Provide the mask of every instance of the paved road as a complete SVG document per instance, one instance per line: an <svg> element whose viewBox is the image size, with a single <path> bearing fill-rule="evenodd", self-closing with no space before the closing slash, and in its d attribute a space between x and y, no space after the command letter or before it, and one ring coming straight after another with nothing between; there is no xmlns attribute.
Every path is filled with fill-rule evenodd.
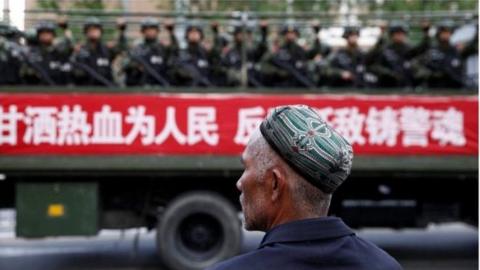
<svg viewBox="0 0 480 270"><path fill-rule="evenodd" d="M87 269L98 270L113 269L117 270L162 269L161 263L155 253L155 236L153 232L148 232L144 229L121 231L106 230L101 232L99 236L88 238L66 238L30 240L18 239L13 238L12 223L8 224L3 217L4 223L0 222L0 270L56 270ZM450 269L457 270L478 269L477 257L478 253L478 233L476 229L463 224L447 224L438 226L431 226L424 230L414 230L366 229L357 231L359 235L374 242L386 250L400 261L406 270ZM243 253L255 248L261 239L263 233L245 233Z"/></svg>

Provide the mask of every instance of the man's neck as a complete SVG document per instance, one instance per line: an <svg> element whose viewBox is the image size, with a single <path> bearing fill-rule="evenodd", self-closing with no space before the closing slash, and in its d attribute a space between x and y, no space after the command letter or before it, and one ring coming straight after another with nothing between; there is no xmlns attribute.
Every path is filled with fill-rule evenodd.
<svg viewBox="0 0 480 270"><path fill-rule="evenodd" d="M282 207L280 211L275 217L266 229L266 231L267 231L277 226L287 223L300 220L316 218L327 216L328 212L323 210L318 212L308 211L297 209L293 207Z"/></svg>

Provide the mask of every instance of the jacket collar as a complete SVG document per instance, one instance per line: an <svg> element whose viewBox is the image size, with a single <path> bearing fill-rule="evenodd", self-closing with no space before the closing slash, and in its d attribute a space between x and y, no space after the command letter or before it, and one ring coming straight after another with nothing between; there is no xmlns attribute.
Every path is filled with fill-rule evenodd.
<svg viewBox="0 0 480 270"><path fill-rule="evenodd" d="M334 217L322 217L320 218L308 219L290 222L276 226L267 232L262 241L259 248L262 248L273 243L286 242L296 242L312 240L316 240L336 238L355 234L340 218Z"/></svg>

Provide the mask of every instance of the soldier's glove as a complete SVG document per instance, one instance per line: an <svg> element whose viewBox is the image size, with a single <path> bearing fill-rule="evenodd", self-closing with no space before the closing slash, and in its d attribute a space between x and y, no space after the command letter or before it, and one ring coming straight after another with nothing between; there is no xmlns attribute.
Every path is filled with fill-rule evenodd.
<svg viewBox="0 0 480 270"><path fill-rule="evenodd" d="M431 26L430 22L426 21L425 21L421 23L421 27L422 31L424 34L428 34L429 31Z"/></svg>
<svg viewBox="0 0 480 270"><path fill-rule="evenodd" d="M63 30L66 30L68 27L68 21L65 19L60 19L59 21L58 19L57 26Z"/></svg>
<svg viewBox="0 0 480 270"><path fill-rule="evenodd" d="M261 34L262 36L266 36L268 31L268 22L266 21L261 21L260 24L260 28Z"/></svg>
<svg viewBox="0 0 480 270"><path fill-rule="evenodd" d="M168 32L172 33L174 30L174 25L173 21L170 20L165 23L165 28Z"/></svg>
<svg viewBox="0 0 480 270"><path fill-rule="evenodd" d="M218 34L218 29L219 25L218 22L212 22L211 25L211 29L213 33Z"/></svg>
<svg viewBox="0 0 480 270"><path fill-rule="evenodd" d="M321 26L319 22L314 22L312 25L312 26L314 33L318 35L321 30L322 27Z"/></svg>
<svg viewBox="0 0 480 270"><path fill-rule="evenodd" d="M119 18L116 23L117 29L121 32L122 32L126 31L127 27L126 21L124 19L120 18Z"/></svg>

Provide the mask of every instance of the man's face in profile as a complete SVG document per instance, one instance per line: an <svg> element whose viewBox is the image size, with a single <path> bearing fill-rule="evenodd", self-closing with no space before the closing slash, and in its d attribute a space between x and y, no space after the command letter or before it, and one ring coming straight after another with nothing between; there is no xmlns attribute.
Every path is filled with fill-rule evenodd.
<svg viewBox="0 0 480 270"><path fill-rule="evenodd" d="M244 171L241 177L237 182L236 186L241 193L240 200L245 219L245 228L248 230L264 230L266 227L267 205L267 201L265 197L265 188L264 181L265 174L264 170L260 169L259 155L252 145L251 140L242 155L242 163L244 167Z"/></svg>

